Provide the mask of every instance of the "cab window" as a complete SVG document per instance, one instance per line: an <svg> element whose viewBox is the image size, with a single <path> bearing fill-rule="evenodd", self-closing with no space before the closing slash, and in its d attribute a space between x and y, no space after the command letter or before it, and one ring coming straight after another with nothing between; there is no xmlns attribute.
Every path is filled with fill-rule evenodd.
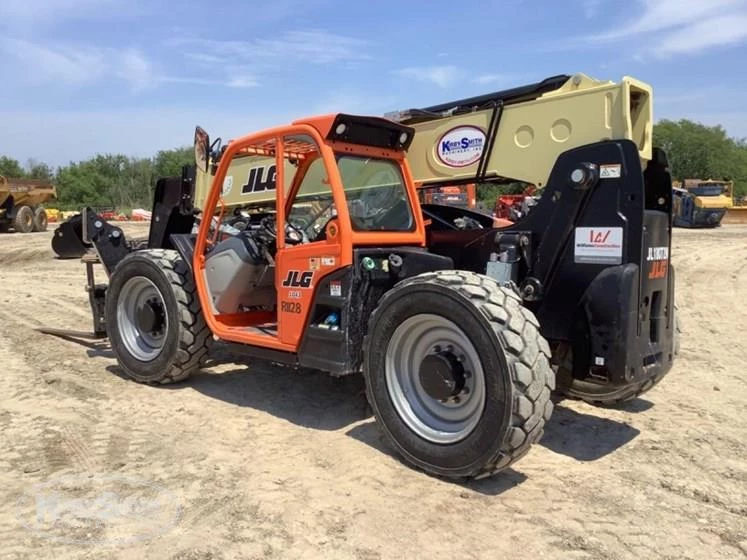
<svg viewBox="0 0 747 560"><path fill-rule="evenodd" d="M353 230L359 231L412 231L416 225L399 164L390 160L362 156L338 155L337 162L342 181Z"/></svg>

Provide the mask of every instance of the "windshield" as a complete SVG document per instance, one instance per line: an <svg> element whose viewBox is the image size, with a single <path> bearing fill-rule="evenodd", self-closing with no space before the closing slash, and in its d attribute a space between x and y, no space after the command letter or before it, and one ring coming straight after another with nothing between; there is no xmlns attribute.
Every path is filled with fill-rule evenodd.
<svg viewBox="0 0 747 560"><path fill-rule="evenodd" d="M359 231L412 231L415 225L405 185L399 165L391 160L349 155L338 155L337 161L353 229Z"/></svg>

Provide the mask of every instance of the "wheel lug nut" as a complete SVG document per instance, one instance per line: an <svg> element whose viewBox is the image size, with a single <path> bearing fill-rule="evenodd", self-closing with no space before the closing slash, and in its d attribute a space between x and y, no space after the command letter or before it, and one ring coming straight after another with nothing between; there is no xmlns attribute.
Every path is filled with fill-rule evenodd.
<svg viewBox="0 0 747 560"><path fill-rule="evenodd" d="M463 374L465 378L471 378L472 375L470 371L463 371L465 372Z"/></svg>
<svg viewBox="0 0 747 560"><path fill-rule="evenodd" d="M455 396L453 399L453 401L455 404L459 404L461 401L460 397L459 396Z"/></svg>
<svg viewBox="0 0 747 560"><path fill-rule="evenodd" d="M440 353L441 351L441 347L439 345L435 345L437 346L434 346L433 351L436 353Z"/></svg>
<svg viewBox="0 0 747 560"><path fill-rule="evenodd" d="M462 394L466 395L470 393L470 391L468 387L464 387L461 392Z"/></svg>

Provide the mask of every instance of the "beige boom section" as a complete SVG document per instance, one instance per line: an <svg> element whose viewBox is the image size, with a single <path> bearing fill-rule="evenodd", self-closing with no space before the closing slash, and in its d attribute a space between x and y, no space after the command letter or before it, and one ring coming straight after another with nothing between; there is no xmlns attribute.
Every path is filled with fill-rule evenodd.
<svg viewBox="0 0 747 560"><path fill-rule="evenodd" d="M11 227L18 233L28 233L32 231L45 231L47 227L47 216L43 204L56 198L56 188L50 183L35 180L7 178L0 175L0 232L7 232Z"/></svg>
<svg viewBox="0 0 747 560"><path fill-rule="evenodd" d="M583 74L569 76L561 87L527 100L507 100L500 110L500 118L491 144L489 130L495 110L491 107L451 114L447 111L424 117L412 111L387 113L387 117L413 127L417 133L407 155L415 181L427 185L470 181L477 176L480 163L487 158L484 164L484 180L508 179L523 181L543 188L559 155L572 148L595 142L614 139L630 139L637 145L641 159L645 162L652 158L652 87L631 77L623 77L619 83L597 80Z"/></svg>
<svg viewBox="0 0 747 560"><path fill-rule="evenodd" d="M653 98L651 86L630 77L624 77L618 82L597 80L583 74L574 74L559 87L527 100L508 99L500 112L500 118L492 140L488 131L496 110L492 107L460 112L424 116L411 110L388 113L384 116L410 126L416 131L407 156L415 182L422 186L471 182L478 176L478 168L483 162L484 180L514 180L533 184L540 188L544 186L559 155L573 148L604 140L629 139L636 143L643 165L652 157ZM275 158L266 156L248 155L233 159L222 188L222 206L224 210L260 204L272 204L275 200ZM198 171L195 195L195 207L202 208L213 179L212 174ZM284 176L286 192L298 168L286 159ZM318 191L329 189L320 176Z"/></svg>

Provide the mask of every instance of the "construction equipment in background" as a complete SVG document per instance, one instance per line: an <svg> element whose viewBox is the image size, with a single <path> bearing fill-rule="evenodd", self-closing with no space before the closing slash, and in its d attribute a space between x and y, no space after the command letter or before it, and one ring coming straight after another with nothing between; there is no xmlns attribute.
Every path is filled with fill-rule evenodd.
<svg viewBox="0 0 747 560"><path fill-rule="evenodd" d="M724 224L747 224L747 196L738 197L734 192L733 183L730 187L732 203L727 209L721 223Z"/></svg>
<svg viewBox="0 0 747 560"><path fill-rule="evenodd" d="M535 185L528 185L521 194L504 194L497 197L493 215L498 218L515 222L519 220L528 214L539 199Z"/></svg>
<svg viewBox="0 0 747 560"><path fill-rule="evenodd" d="M673 182L673 209L674 223L675 227L694 228L714 228L720 226L728 208L733 207L733 182L725 181L694 179L687 179L682 182Z"/></svg>
<svg viewBox="0 0 747 560"><path fill-rule="evenodd" d="M630 400L653 387L671 369L676 352L674 271L670 263L672 185L665 154L651 146L652 96L650 86L626 77L617 84L577 75L556 77L519 88L398 114L399 121L343 114L303 119L215 146L199 126L195 134L196 167L213 181L202 197L198 178L185 176L158 181L147 243L136 249L121 230L86 208L82 214L82 239L95 249L84 258L95 336L108 336L121 369L136 381L158 384L184 380L199 369L213 339L249 357L325 370L334 375L363 373L369 402L388 442L410 463L429 472L452 478L484 477L505 469L523 456L540 437L552 411L551 391L556 388L569 395L604 405ZM492 217L458 206L419 202L416 182L435 187L488 181L529 182L544 188L536 206L518 221L496 229ZM95 283L93 264L100 261L110 283ZM229 202L238 198L245 203L229 212Z"/></svg>
<svg viewBox="0 0 747 560"><path fill-rule="evenodd" d="M47 229L48 219L43 204L56 198L56 188L50 183L41 180L9 178L0 175L0 232L6 232L11 228L17 233L41 232Z"/></svg>
<svg viewBox="0 0 747 560"><path fill-rule="evenodd" d="M477 203L475 185L472 183L462 185L447 185L435 187L423 188L418 186L421 197L421 202L428 204L440 204L459 207L461 208L476 209Z"/></svg>

